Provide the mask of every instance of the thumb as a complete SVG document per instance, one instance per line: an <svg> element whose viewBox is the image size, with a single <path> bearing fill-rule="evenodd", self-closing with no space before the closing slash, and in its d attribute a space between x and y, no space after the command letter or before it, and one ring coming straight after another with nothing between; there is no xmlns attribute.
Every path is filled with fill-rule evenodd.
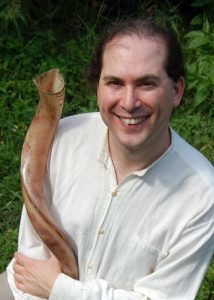
<svg viewBox="0 0 214 300"><path fill-rule="evenodd" d="M49 263L56 266L60 271L61 273L62 267L60 262L56 257L56 255L55 257L52 253L49 259Z"/></svg>

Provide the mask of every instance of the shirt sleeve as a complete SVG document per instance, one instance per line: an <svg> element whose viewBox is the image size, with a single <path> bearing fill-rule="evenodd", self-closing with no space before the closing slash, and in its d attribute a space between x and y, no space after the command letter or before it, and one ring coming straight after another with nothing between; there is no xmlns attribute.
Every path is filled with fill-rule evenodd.
<svg viewBox="0 0 214 300"><path fill-rule="evenodd" d="M81 300L100 300L100 299L104 300L108 300L112 299L117 300L150 300L149 298L133 291L127 291L120 289L116 289L110 286L106 281L101 279L97 279L84 283L73 279L61 273L56 280L50 295L49 300Z"/></svg>
<svg viewBox="0 0 214 300"><path fill-rule="evenodd" d="M155 269L152 273L137 281L134 287L135 291L142 293L147 293L152 300L168 299L169 300L194 300L196 296L207 269L210 261L213 254L214 248L213 221L209 220L202 223L194 224L196 222L191 222L183 231L180 237L174 244L165 258L158 263Z"/></svg>
<svg viewBox="0 0 214 300"><path fill-rule="evenodd" d="M20 224L19 228L18 247L18 252L19 252L29 257L37 259L48 259L50 256L50 252L40 238L33 227L29 219L25 206L23 206ZM16 288L14 277L13 265L15 261L15 258L13 258L7 268L7 272L8 282L13 294L15 300L44 300L44 298L34 296L24 293ZM46 177L44 188L45 198L49 206L50 204L50 188L49 181Z"/></svg>
<svg viewBox="0 0 214 300"><path fill-rule="evenodd" d="M83 283L73 279L61 273L56 280L51 292L49 300L101 300L139 300L194 300L196 296L201 283L213 253L213 224L210 220L200 223L194 221L186 227L179 239L170 250L166 258L159 262L155 270L150 274L136 281L131 292L109 286L108 282L102 279L96 279Z"/></svg>
<svg viewBox="0 0 214 300"><path fill-rule="evenodd" d="M19 231L18 251L22 253L27 256L38 259L47 259L49 256L49 252L45 245L42 242L35 231L28 217L25 207L23 207L22 214ZM44 298L37 297L24 293L16 288L14 280L14 276L13 265L15 261L14 257L7 268L7 272L8 282L12 291L15 300L43 300Z"/></svg>
<svg viewBox="0 0 214 300"><path fill-rule="evenodd" d="M152 273L137 280L133 285L132 290L128 290L118 289L110 285L104 278L96 278L87 282L80 282L69 277L64 274L60 274L55 282L48 300L144 300L194 300L211 258L214 250L213 219L213 210L209 207L206 211L198 215L190 222L186 226L178 237L173 243L168 251L168 255L159 261ZM45 259L49 257L49 252L36 233L31 224L27 215L25 207L23 210L20 226L19 241L19 251L28 256L38 259ZM11 287L15 300L42 300L44 299L26 294L25 294L15 287L13 275L13 260L7 269L9 283Z"/></svg>

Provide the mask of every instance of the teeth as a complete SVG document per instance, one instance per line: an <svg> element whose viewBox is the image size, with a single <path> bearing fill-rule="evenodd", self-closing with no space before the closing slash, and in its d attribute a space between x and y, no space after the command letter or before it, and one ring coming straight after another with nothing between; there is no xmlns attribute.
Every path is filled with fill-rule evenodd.
<svg viewBox="0 0 214 300"><path fill-rule="evenodd" d="M127 118L120 118L123 123L127 125L135 125L144 121L145 119L145 117L141 117L141 118L125 119Z"/></svg>

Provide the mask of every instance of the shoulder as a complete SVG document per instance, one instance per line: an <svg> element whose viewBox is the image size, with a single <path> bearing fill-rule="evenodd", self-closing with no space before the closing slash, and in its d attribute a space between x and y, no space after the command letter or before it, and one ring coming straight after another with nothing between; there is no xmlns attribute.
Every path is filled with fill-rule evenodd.
<svg viewBox="0 0 214 300"><path fill-rule="evenodd" d="M86 128L90 129L91 128L99 128L100 126L103 127L104 125L99 112L93 112L91 113L84 113L76 115L71 115L73 116L66 117L60 120L58 128L58 132L73 131L83 130Z"/></svg>
<svg viewBox="0 0 214 300"><path fill-rule="evenodd" d="M101 118L99 113L85 113L64 118L60 120L54 139L50 153L49 157L48 166L54 176L67 172L66 174L70 172L75 169L75 171L79 161L83 166L83 162L90 160L96 161L96 156L102 146L106 133L106 127Z"/></svg>
<svg viewBox="0 0 214 300"><path fill-rule="evenodd" d="M183 168L188 170L202 181L210 187L214 187L214 168L210 161L199 151L192 146L188 143L173 130L172 132L173 140L173 149L175 154L178 158L180 163L180 168Z"/></svg>
<svg viewBox="0 0 214 300"><path fill-rule="evenodd" d="M73 154L78 155L85 155L86 151L97 151L102 143L106 133L106 127L100 115L97 111L93 113L87 113L66 117L60 120L54 139L52 149L52 157L69 157Z"/></svg>
<svg viewBox="0 0 214 300"><path fill-rule="evenodd" d="M167 154L163 159L163 163L160 166L161 173L159 173L159 180L162 184L160 188L160 194L165 192L169 193L169 198L165 197L171 201L166 201L162 207L163 211L170 211L166 219L173 224L172 228L180 228L179 235L185 228L191 232L198 232L199 228L210 233L206 233L208 237L213 233L213 229L211 229L213 225L214 201L214 168L207 158L203 154L188 143L173 130L172 131L172 144Z"/></svg>
<svg viewBox="0 0 214 300"><path fill-rule="evenodd" d="M100 115L100 113L96 112L92 112L94 113L85 113L66 117L60 120L57 131L55 137L55 143L57 142L58 143L62 141L65 141L69 143L69 142L72 137L72 143L76 143L74 142L80 139L82 143L85 139L90 139L94 137L95 136L97 137L103 134L103 133L106 129L106 127Z"/></svg>

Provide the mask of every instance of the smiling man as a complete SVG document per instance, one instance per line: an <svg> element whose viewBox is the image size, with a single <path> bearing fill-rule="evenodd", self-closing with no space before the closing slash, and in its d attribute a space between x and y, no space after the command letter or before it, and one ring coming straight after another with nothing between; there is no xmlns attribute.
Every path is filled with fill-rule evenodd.
<svg viewBox="0 0 214 300"><path fill-rule="evenodd" d="M97 87L97 94L100 111L102 118L109 129L109 146L111 150L111 155L115 165L115 171L119 182L133 171L140 170L145 168L159 157L169 146L171 140L169 126L169 121L173 107L177 107L180 103L184 88L184 79L182 75L175 83L168 75L164 67L166 59L167 51L165 42L159 37L152 37L133 35L119 35L107 44L103 56L103 65L99 80Z"/></svg>
<svg viewBox="0 0 214 300"><path fill-rule="evenodd" d="M62 273L60 262L50 255L49 251L40 240L31 225L24 208L20 228L18 252L8 267L8 280L15 299L35 299L67 300L98 300L102 299L117 300L194 300L213 253L213 209L214 175L213 167L204 156L188 144L170 127L169 122L173 109L179 106L184 92L184 70L180 46L173 35L167 30L149 21L139 20L114 23L103 37L93 57L88 78L97 86L97 97L100 113L89 113L66 118L60 122L50 157L45 187L47 200L53 217L73 248L78 259L79 281Z"/></svg>

